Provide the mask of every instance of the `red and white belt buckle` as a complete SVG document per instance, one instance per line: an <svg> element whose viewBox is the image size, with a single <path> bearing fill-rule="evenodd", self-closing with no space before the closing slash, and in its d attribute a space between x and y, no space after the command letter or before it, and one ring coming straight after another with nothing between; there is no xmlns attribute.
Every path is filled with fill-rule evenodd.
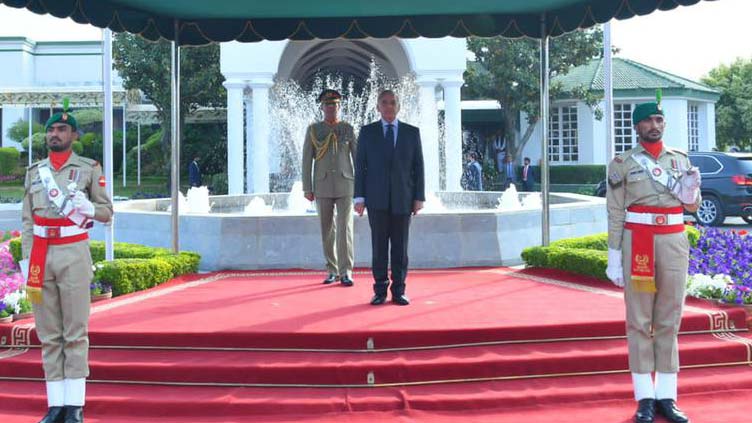
<svg viewBox="0 0 752 423"><path fill-rule="evenodd" d="M61 237L61 231L60 227L47 227L45 228L46 238L51 239L56 239Z"/></svg>
<svg viewBox="0 0 752 423"><path fill-rule="evenodd" d="M668 220L667 215L665 214L656 214L654 218L654 221L655 225L666 225Z"/></svg>

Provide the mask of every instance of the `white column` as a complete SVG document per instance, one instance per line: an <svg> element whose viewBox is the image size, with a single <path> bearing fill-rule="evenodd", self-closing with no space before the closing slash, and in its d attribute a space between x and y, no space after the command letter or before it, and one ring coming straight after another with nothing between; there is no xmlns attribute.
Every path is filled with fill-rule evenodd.
<svg viewBox="0 0 752 423"><path fill-rule="evenodd" d="M463 163L462 152L462 131L461 108L461 88L463 81L459 80L457 81L443 81L442 84L444 90L445 124L445 134L446 140L445 144L446 166L446 191L462 191L460 183L462 172Z"/></svg>
<svg viewBox="0 0 752 423"><path fill-rule="evenodd" d="M141 137L140 122L138 122L137 127L137 185L140 186L141 184Z"/></svg>
<svg viewBox="0 0 752 423"><path fill-rule="evenodd" d="M245 97L244 102L246 127L245 132L246 142L245 140L246 156L245 160L246 166L245 180L246 182L245 187L245 192L248 193L252 192L253 180L252 168L251 166L253 162L253 127L254 129L253 120L253 96L251 91Z"/></svg>
<svg viewBox="0 0 752 423"><path fill-rule="evenodd" d="M264 80L260 81L253 81L248 84L252 89L252 124L253 142L251 150L251 160L247 165L251 167L247 171L250 175L248 193L264 193L269 192L269 140L270 128L269 105L269 89L272 85L272 80Z"/></svg>
<svg viewBox="0 0 752 423"><path fill-rule="evenodd" d="M227 157L228 194L233 195L243 194L243 90L246 84L242 81L236 81L228 80L223 83L227 91Z"/></svg>
<svg viewBox="0 0 752 423"><path fill-rule="evenodd" d="M437 82L432 80L418 80L420 95L420 129L424 161L425 187L425 192L436 192L439 188L439 166L438 119L435 89Z"/></svg>

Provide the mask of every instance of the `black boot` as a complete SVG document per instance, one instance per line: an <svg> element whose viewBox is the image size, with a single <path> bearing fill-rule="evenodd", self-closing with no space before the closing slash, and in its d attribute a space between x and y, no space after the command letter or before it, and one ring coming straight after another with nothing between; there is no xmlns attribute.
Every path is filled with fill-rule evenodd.
<svg viewBox="0 0 752 423"><path fill-rule="evenodd" d="M672 399L661 399L657 401L657 412L665 417L669 421L673 423L689 423L689 418L677 407L676 402Z"/></svg>
<svg viewBox="0 0 752 423"><path fill-rule="evenodd" d="M46 415L39 423L64 423L66 414L66 410L64 407L54 406L53 407L49 407L48 411Z"/></svg>
<svg viewBox="0 0 752 423"><path fill-rule="evenodd" d="M635 423L653 423L655 416L656 403L655 399L649 398L639 400L638 404L638 408L635 414L634 419Z"/></svg>
<svg viewBox="0 0 752 423"><path fill-rule="evenodd" d="M65 418L64 423L83 423L83 407L77 406L65 406Z"/></svg>

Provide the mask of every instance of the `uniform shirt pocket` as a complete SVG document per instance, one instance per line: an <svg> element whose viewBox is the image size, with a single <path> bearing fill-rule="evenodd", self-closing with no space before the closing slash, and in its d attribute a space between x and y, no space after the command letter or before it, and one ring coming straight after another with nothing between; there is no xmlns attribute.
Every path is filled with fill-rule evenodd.
<svg viewBox="0 0 752 423"><path fill-rule="evenodd" d="M638 169L636 170L632 170L628 173L626 179L628 184L629 183L634 183L643 181L649 178L648 172L642 169Z"/></svg>

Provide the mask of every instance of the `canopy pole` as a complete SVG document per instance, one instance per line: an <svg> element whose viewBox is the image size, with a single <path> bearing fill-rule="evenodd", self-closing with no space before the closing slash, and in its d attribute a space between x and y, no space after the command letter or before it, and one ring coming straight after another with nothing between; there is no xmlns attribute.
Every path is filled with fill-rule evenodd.
<svg viewBox="0 0 752 423"><path fill-rule="evenodd" d="M548 145L549 141L548 125L549 119L549 38L547 31L546 18L545 12L541 17L540 63L540 81L541 85L540 89L541 123L542 131L541 169L542 227L542 246L548 246L550 242L550 225L549 214L550 210L549 197Z"/></svg>
<svg viewBox="0 0 752 423"><path fill-rule="evenodd" d="M606 155L605 162L607 165L614 156L614 124L613 86L613 75L611 43L611 27L610 22L604 23L603 34L604 72L604 96L605 110L606 132Z"/></svg>
<svg viewBox="0 0 752 423"><path fill-rule="evenodd" d="M172 249L176 255L179 251L179 203L178 199L179 191L179 163L180 157L179 153L180 125L180 118L179 114L180 108L180 42L179 38L180 20L174 19L174 40L172 44L171 73L171 164L171 205Z"/></svg>
<svg viewBox="0 0 752 423"><path fill-rule="evenodd" d="M141 187L141 138L140 121L137 121L137 185Z"/></svg>
<svg viewBox="0 0 752 423"><path fill-rule="evenodd" d="M123 120L122 133L123 131L122 142L122 167L123 187L126 187L127 182L126 181L126 159L127 129L126 125L127 107L127 101L123 101L123 110L122 114Z"/></svg>
<svg viewBox="0 0 752 423"><path fill-rule="evenodd" d="M33 108L31 105L28 110L28 145L27 149L28 157L28 165L30 168L32 164L33 138Z"/></svg>
<svg viewBox="0 0 752 423"><path fill-rule="evenodd" d="M111 200L114 194L113 189L114 185L113 172L113 102L112 79L112 32L108 29L103 29L103 82L104 100L103 123L104 139L103 147L104 149L103 156L107 195ZM112 220L104 226L105 236L105 257L108 262L114 260L114 223L115 215Z"/></svg>

